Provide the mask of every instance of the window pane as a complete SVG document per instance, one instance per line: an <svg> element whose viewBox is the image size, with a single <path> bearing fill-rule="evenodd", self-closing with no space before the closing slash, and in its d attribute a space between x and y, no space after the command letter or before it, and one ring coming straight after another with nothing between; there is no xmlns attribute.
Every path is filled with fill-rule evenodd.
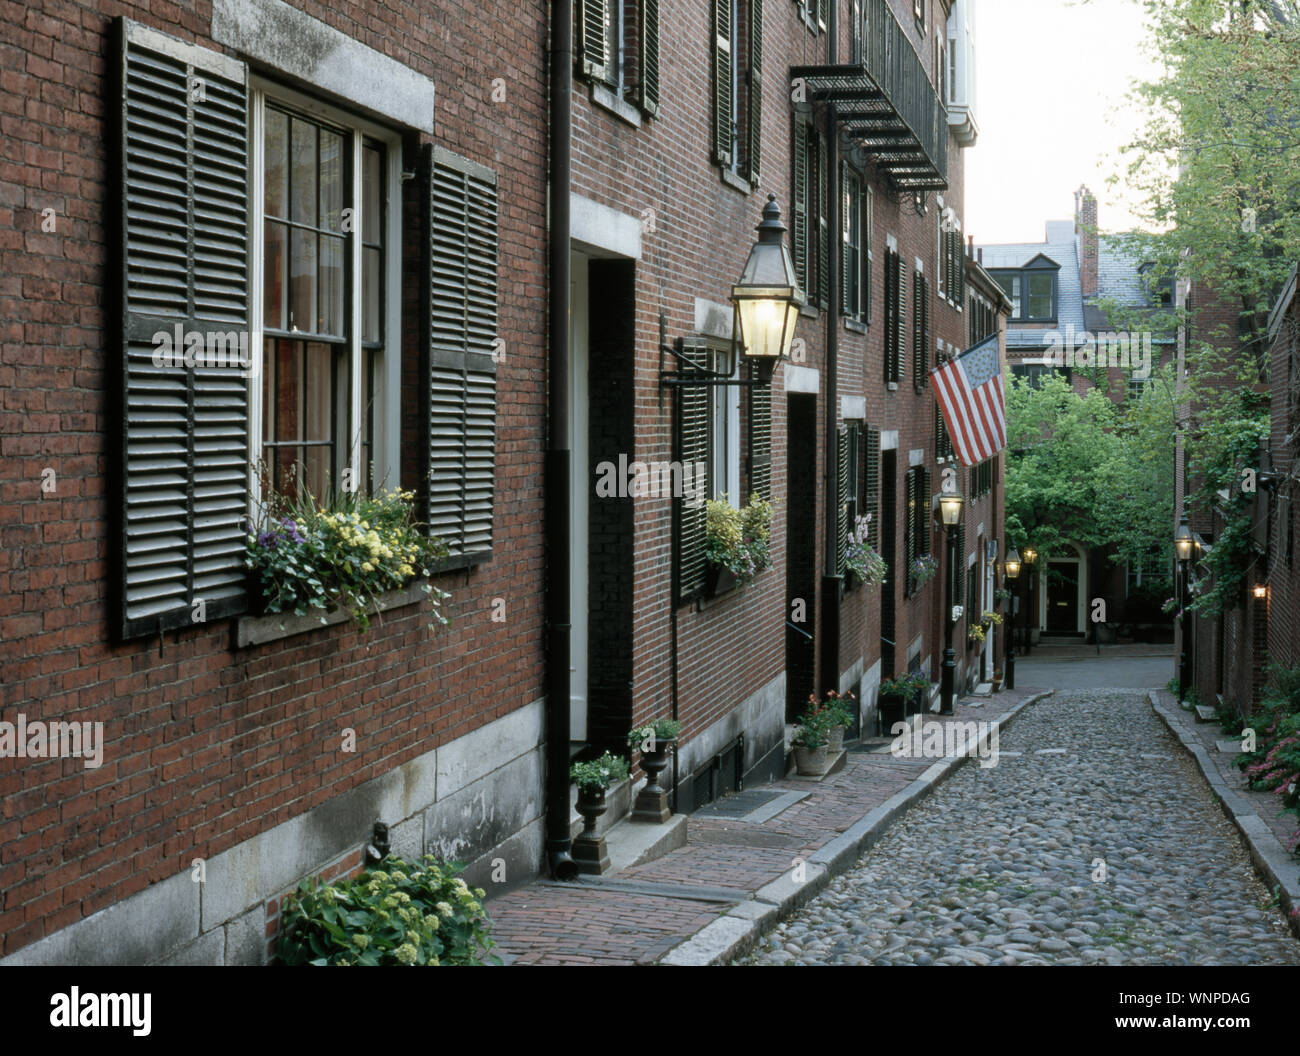
<svg viewBox="0 0 1300 1056"><path fill-rule="evenodd" d="M320 129L320 227L337 232L341 231L341 216L343 193L343 136L331 131Z"/></svg>
<svg viewBox="0 0 1300 1056"><path fill-rule="evenodd" d="M267 107L265 118L265 143L264 176L265 213L269 216L285 217L285 184L287 165L287 116L282 112Z"/></svg>
<svg viewBox="0 0 1300 1056"><path fill-rule="evenodd" d="M263 272L263 300L264 304L263 323L267 328L284 329L283 306L285 263L285 224L267 221L265 225L265 237Z"/></svg>
<svg viewBox="0 0 1300 1056"><path fill-rule="evenodd" d="M362 258L363 309L362 341L378 341L382 338L381 327L381 312L380 279L381 271L380 250L373 248L364 248Z"/></svg>
<svg viewBox="0 0 1300 1056"><path fill-rule="evenodd" d="M316 225L317 189L317 153L316 126L297 118L291 120L292 140L291 197L291 220L312 225Z"/></svg>
<svg viewBox="0 0 1300 1056"><path fill-rule="evenodd" d="M315 317L317 255L317 237L314 232L291 229L291 270L289 288L289 329L306 331L312 328Z"/></svg>
<svg viewBox="0 0 1300 1056"><path fill-rule="evenodd" d="M382 175L381 154L377 149L367 146L363 148L362 160L363 202L362 235L363 241L372 244L382 244L381 227L381 189Z"/></svg>
<svg viewBox="0 0 1300 1056"><path fill-rule="evenodd" d="M320 235L319 310L315 330L320 333L338 336L343 336L344 280L344 240L340 236Z"/></svg>
<svg viewBox="0 0 1300 1056"><path fill-rule="evenodd" d="M1028 277L1029 310L1028 315L1032 318L1049 318L1053 315L1052 302L1052 295L1053 277L1049 274L1035 274Z"/></svg>
<svg viewBox="0 0 1300 1056"><path fill-rule="evenodd" d="M296 467L300 467L307 485L315 496L323 496L329 484L333 465L332 374L334 350L327 344L271 338L265 341L263 383L263 433L275 487L292 491Z"/></svg>

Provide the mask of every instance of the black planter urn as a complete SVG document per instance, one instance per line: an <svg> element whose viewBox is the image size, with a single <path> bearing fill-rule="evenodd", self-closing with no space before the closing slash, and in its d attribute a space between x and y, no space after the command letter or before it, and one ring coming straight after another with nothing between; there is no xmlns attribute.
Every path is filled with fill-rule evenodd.
<svg viewBox="0 0 1300 1056"><path fill-rule="evenodd" d="M573 842L571 855L580 873L601 874L609 870L610 864L604 837L595 833L597 819L607 812L606 794L607 790L602 788L589 789L580 786L578 791L577 808L584 820L584 830Z"/></svg>
<svg viewBox="0 0 1300 1056"><path fill-rule="evenodd" d="M668 765L677 739L656 739L654 751L641 753L641 765L647 776L647 784L638 794L631 817L635 820L656 823L666 822L672 815L669 809L667 791L659 783L660 775Z"/></svg>

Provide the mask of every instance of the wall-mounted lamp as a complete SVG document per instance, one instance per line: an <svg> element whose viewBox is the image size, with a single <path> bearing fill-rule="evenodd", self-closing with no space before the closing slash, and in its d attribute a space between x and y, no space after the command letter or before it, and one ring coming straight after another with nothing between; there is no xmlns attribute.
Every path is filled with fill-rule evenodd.
<svg viewBox="0 0 1300 1056"><path fill-rule="evenodd" d="M1268 588L1266 584L1257 584L1253 589L1253 594L1256 599L1260 600L1264 600L1267 598Z"/></svg>
<svg viewBox="0 0 1300 1056"><path fill-rule="evenodd" d="M734 305L732 336L733 353L739 352L760 366L758 379L732 379L729 375L707 369L667 343L663 315L660 320L661 350L677 359L686 368L675 371L661 371L661 386L751 385L768 383L775 364L790 353L800 308L805 302L784 237L786 229L773 193L769 195L757 229L759 236L751 250L739 280L733 287L731 298Z"/></svg>

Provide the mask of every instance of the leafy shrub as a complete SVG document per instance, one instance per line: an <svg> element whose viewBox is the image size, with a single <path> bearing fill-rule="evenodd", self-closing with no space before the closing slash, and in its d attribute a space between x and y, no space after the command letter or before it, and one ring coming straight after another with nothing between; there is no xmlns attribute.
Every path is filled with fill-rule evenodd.
<svg viewBox="0 0 1300 1056"><path fill-rule="evenodd" d="M682 726L680 721L669 718L660 718L651 723L639 728L635 728L630 731L627 738L628 747L644 750L642 746L651 745L657 745L661 742L676 740Z"/></svg>
<svg viewBox="0 0 1300 1056"><path fill-rule="evenodd" d="M1243 770L1249 787L1255 790L1274 791L1283 804L1282 813L1300 817L1300 666L1288 668L1273 664L1269 670L1269 680L1263 695L1257 731L1262 726L1264 732L1257 738L1257 751L1239 756L1237 763ZM1288 850L1300 853L1300 827L1288 841Z"/></svg>
<svg viewBox="0 0 1300 1056"><path fill-rule="evenodd" d="M384 860L382 869L368 869L354 878L322 886L305 879L282 907L282 928L278 946L280 957L286 965L473 965L497 960L486 953L494 945L489 936L490 922L480 901L486 893L480 888L470 889L458 875L463 867L455 863L441 863L430 854L413 864L392 856Z"/></svg>

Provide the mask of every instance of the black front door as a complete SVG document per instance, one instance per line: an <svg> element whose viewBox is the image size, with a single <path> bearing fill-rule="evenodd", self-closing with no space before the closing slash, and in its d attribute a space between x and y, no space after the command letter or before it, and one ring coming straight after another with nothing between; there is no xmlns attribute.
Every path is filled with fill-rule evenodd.
<svg viewBox="0 0 1300 1056"><path fill-rule="evenodd" d="M1079 629L1077 613L1079 583L1078 585L1079 567L1078 563L1050 562L1048 568L1046 631L1053 633L1077 633Z"/></svg>
<svg viewBox="0 0 1300 1056"><path fill-rule="evenodd" d="M815 644L814 639L817 574L815 550L816 538L816 466L817 416L815 395L790 394L788 400L787 472L788 498L786 504L787 552L786 660L787 682L787 720L794 721L807 708L809 696L814 693L815 671Z"/></svg>

